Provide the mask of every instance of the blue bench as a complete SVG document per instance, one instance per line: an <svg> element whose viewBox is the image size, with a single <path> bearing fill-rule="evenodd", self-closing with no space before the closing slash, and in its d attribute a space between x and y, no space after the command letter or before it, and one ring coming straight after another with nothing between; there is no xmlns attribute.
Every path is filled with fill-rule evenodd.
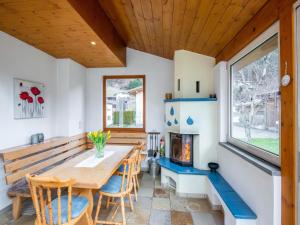
<svg viewBox="0 0 300 225"><path fill-rule="evenodd" d="M193 167L184 167L176 164L172 162L168 158L162 157L164 158L160 158L159 163L162 168L162 184L166 176L171 176L172 179L172 173L177 174L177 176L191 176L192 182L196 184L196 180L195 175L201 177L207 177L206 182L200 184L205 185L207 181L210 184L211 188L203 190L204 187L200 188L203 192L203 194L207 194L212 204L216 206L218 205L222 205L224 210L225 218L225 225L244 225L242 224L251 225L256 223L257 216L238 194L222 176L218 173L214 173L207 170L198 169Z"/></svg>
<svg viewBox="0 0 300 225"><path fill-rule="evenodd" d="M251 209L234 190L222 176L218 173L209 173L208 178L211 183L219 194L223 201L226 205L234 217L238 219L257 219L257 216Z"/></svg>

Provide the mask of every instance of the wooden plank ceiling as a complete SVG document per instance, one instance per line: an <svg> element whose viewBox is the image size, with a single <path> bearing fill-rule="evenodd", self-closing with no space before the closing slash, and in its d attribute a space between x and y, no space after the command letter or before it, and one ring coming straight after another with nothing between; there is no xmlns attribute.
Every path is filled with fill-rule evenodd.
<svg viewBox="0 0 300 225"><path fill-rule="evenodd" d="M0 0L0 29L5 32L38 48L58 58L71 58L87 67L116 67L125 65L125 49L126 45L132 48L167 58L172 59L175 50L183 49L215 57L268 0L83 0ZM95 41L97 45L91 45L91 41Z"/></svg>
<svg viewBox="0 0 300 225"><path fill-rule="evenodd" d="M106 13L109 17L119 33L126 42L129 47L163 57L172 59L175 50L184 49L203 54L215 57L238 32L262 7L268 0L112 0L98 0Z"/></svg>
<svg viewBox="0 0 300 225"><path fill-rule="evenodd" d="M125 62L126 44L114 28L109 19L104 13L97 0L39 0L0 0L0 30L10 34L15 37L40 49L57 58L71 58L76 61L87 67L105 67L124 66ZM91 18L95 18L98 20L93 23ZM92 46L91 41L97 42Z"/></svg>

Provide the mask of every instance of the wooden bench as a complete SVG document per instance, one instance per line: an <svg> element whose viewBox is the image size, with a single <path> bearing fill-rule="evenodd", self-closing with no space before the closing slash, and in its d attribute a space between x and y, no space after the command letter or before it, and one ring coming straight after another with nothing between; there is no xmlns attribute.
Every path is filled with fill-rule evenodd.
<svg viewBox="0 0 300 225"><path fill-rule="evenodd" d="M106 144L112 144L129 145L137 145L140 143L147 143L147 133L141 132L112 132L111 135L111 139L107 141L109 142ZM87 142L89 147L92 147L92 143L88 138Z"/></svg>
<svg viewBox="0 0 300 225"><path fill-rule="evenodd" d="M50 169L56 166L88 149L87 144L86 132L72 137L67 137L53 138L39 144L22 146L11 148L0 151L0 155L4 163L5 179L7 185L11 185L8 191L8 196L12 198L13 206L13 218L16 219L20 217L22 209L22 203L25 198L30 198L31 195L24 175L33 173L38 174Z"/></svg>

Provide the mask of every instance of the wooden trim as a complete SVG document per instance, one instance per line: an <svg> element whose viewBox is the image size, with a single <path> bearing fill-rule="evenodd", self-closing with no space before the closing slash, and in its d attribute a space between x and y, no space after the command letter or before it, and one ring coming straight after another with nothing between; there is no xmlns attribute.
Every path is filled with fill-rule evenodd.
<svg viewBox="0 0 300 225"><path fill-rule="evenodd" d="M297 186L296 171L296 162L297 156L296 141L297 137L296 132L296 85L295 62L295 44L294 39L295 35L294 22L294 12L293 5L294 1L281 1L280 12L280 63L281 77L286 73L285 69L287 62L287 73L291 76L291 81L289 85L285 87L281 86L281 162L281 168L282 200L281 204L282 210L282 225L296 225L296 218L297 214L296 207L296 190Z"/></svg>
<svg viewBox="0 0 300 225"><path fill-rule="evenodd" d="M114 75L112 76L103 76L103 130L106 131L111 130L109 131L116 132L145 132L146 122L146 82L145 75ZM143 128L107 128L106 125L106 80L111 79L137 79L135 78L139 78L143 79Z"/></svg>
<svg viewBox="0 0 300 225"><path fill-rule="evenodd" d="M241 50L245 47L262 33L266 30L279 19L279 0L269 0L258 12L236 35L225 47L222 51L217 54L216 58L216 62L224 61L228 61Z"/></svg>

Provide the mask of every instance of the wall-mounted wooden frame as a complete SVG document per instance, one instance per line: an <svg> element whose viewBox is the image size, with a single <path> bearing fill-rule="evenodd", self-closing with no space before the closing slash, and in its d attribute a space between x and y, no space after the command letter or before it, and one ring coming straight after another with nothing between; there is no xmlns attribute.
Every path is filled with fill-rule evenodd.
<svg viewBox="0 0 300 225"><path fill-rule="evenodd" d="M108 131L109 130L113 132L145 132L146 126L146 84L145 75L108 75L110 76L105 75L104 77L103 75L103 127L104 131ZM143 81L143 127L141 128L115 128L107 127L106 119L107 117L107 107L106 109L107 103L107 89L106 84L108 79L142 79Z"/></svg>

